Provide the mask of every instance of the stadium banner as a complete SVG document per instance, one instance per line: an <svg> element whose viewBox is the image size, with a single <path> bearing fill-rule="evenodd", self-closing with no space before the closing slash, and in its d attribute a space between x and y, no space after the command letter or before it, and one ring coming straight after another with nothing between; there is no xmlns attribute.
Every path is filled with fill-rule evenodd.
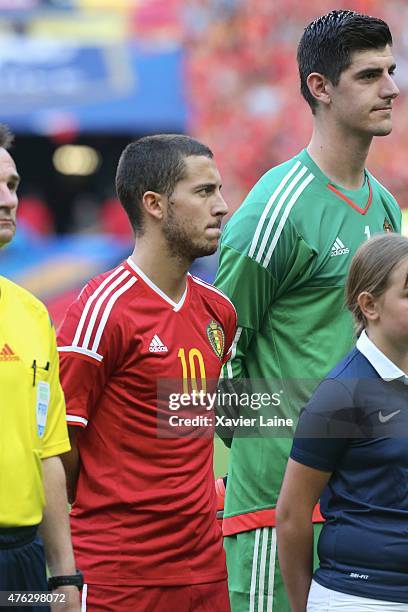
<svg viewBox="0 0 408 612"><path fill-rule="evenodd" d="M186 106L183 93L182 51L179 46L169 46L157 49L139 47L136 43L127 41L100 44L79 44L72 41L29 37L5 36L0 43L0 78L2 85L0 96L0 121L9 124L14 131L48 135L66 131L109 133L116 132L184 131L186 120Z"/></svg>

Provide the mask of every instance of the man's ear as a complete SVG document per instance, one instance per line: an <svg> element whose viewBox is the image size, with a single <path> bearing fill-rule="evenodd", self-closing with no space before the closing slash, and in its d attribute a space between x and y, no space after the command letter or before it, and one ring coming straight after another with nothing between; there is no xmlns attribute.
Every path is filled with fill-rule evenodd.
<svg viewBox="0 0 408 612"><path fill-rule="evenodd" d="M357 302L359 306L362 313L367 321L374 321L378 320L379 316L379 311L378 302L372 295L372 294L366 291L364 291L359 294L357 298Z"/></svg>
<svg viewBox="0 0 408 612"><path fill-rule="evenodd" d="M321 74L316 72L312 72L307 78L307 85L311 94L315 99L318 102L325 105L329 105L331 102L331 97L330 93L332 85L328 79Z"/></svg>
<svg viewBox="0 0 408 612"><path fill-rule="evenodd" d="M156 192L152 191L147 191L143 194L142 203L142 207L145 212L145 214L158 220L162 220L164 215L164 200L162 195Z"/></svg>

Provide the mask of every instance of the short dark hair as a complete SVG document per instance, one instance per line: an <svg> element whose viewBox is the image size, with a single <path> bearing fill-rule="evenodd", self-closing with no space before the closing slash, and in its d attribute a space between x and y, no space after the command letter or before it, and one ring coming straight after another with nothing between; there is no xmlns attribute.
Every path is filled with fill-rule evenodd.
<svg viewBox="0 0 408 612"><path fill-rule="evenodd" d="M14 140L14 135L6 124L1 124L0 122L0 148L9 149L11 146Z"/></svg>
<svg viewBox="0 0 408 612"><path fill-rule="evenodd" d="M388 26L383 20L348 10L335 10L318 18L307 26L298 45L297 58L300 76L301 92L314 113L318 104L308 88L307 79L311 73L316 72L326 76L335 87L339 82L341 73L349 67L352 60L351 56L353 52L363 50L384 48L387 44L392 45L392 36Z"/></svg>
<svg viewBox="0 0 408 612"><path fill-rule="evenodd" d="M128 145L122 153L118 165L116 176L116 188L119 199L128 216L135 233L140 234L143 230L142 199L145 191L153 191L170 197L177 183L185 177L186 169L185 158L191 156L203 156L213 159L213 153L207 146L188 136L176 134L158 134L144 137Z"/></svg>

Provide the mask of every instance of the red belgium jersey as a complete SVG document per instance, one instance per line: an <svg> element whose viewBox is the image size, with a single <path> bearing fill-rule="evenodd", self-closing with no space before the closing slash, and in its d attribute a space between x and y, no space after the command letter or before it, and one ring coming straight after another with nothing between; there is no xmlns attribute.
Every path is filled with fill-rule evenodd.
<svg viewBox="0 0 408 612"><path fill-rule="evenodd" d="M213 472L213 436L159 436L157 424L169 411L157 398L157 380L176 379L180 388L186 380L198 388L203 382L218 379L222 364L228 359L236 328L236 315L233 305L220 291L198 278L188 275L186 290L179 303L175 303L153 284L130 258L115 269L92 279L69 309L59 331L60 373L66 400L68 423L83 428L77 439L81 462L76 498L71 513L71 527L77 565L84 572L86 581L96 584L157 585L184 585L218 581L226 578L225 560L220 527L216 520L216 501Z"/></svg>

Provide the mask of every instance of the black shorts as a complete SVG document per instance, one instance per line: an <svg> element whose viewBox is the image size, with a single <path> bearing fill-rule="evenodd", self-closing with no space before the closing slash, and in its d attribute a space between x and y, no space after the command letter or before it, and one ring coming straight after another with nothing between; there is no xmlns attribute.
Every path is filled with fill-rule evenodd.
<svg viewBox="0 0 408 612"><path fill-rule="evenodd" d="M0 528L0 591L48 591L46 573L46 567L44 550L42 542L37 535L38 526L28 526L30 527L6 528ZM29 606L9 608L16 612L45 612L50 610L49 606Z"/></svg>

